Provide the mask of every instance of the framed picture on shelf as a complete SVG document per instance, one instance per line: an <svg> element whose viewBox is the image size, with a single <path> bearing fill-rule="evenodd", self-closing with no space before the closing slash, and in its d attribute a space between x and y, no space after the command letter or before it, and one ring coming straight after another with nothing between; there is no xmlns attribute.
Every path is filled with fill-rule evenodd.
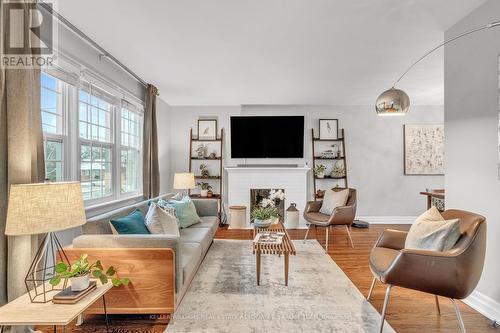
<svg viewBox="0 0 500 333"><path fill-rule="evenodd" d="M217 138L217 120L215 119L199 119L198 122L198 139L201 140L216 140Z"/></svg>
<svg viewBox="0 0 500 333"><path fill-rule="evenodd" d="M319 139L322 140L333 140L338 139L338 119L319 119Z"/></svg>

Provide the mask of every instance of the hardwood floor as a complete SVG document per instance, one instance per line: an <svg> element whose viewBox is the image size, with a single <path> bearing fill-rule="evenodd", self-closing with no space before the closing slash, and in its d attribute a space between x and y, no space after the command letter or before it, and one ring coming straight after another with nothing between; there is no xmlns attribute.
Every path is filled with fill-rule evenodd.
<svg viewBox="0 0 500 333"><path fill-rule="evenodd" d="M444 333L459 332L459 328L451 302L444 298L440 298L441 309L442 315L438 316L433 296L401 288L393 288L386 319L397 332L412 333ZM355 248L351 248L345 230L338 227L330 235L329 254L362 293L366 297L373 277L368 266L368 256L373 245L382 231L387 228L406 230L410 227L406 225L371 225L369 229L362 229L352 228L352 236ZM158 318L147 316L114 315L110 317L111 331L115 333L128 332L160 333L164 331L169 321L165 318ZM493 328L489 320L466 305L460 302L463 319L468 333L500 332L499 328ZM103 316L88 316L85 324L77 327L73 325L67 328L66 332L103 332L105 328ZM224 239L252 239L252 230L229 230L225 228L219 228L215 238ZM375 288L371 302L380 313L386 289L382 285L378 284ZM309 239L316 238L323 246L325 241L325 234L324 229L312 230L309 234ZM290 230L291 239L300 239L304 237L305 230ZM41 327L42 332L52 332L52 328ZM293 257L289 263L293 266Z"/></svg>

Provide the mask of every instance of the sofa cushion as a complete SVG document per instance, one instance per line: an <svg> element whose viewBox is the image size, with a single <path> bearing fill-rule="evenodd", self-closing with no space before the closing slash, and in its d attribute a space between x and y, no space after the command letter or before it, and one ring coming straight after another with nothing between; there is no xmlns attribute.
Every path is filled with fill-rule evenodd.
<svg viewBox="0 0 500 333"><path fill-rule="evenodd" d="M201 222L197 224L191 226L190 228L208 228L215 232L217 230L219 223L219 218L215 216L202 216L204 217L200 217Z"/></svg>
<svg viewBox="0 0 500 333"><path fill-rule="evenodd" d="M192 225L199 223L200 219L197 213L195 206L189 197L185 197L180 201L173 200L169 200L168 203L175 207L176 216L179 220L179 224L180 228L186 228Z"/></svg>
<svg viewBox="0 0 500 333"><path fill-rule="evenodd" d="M120 234L148 234L150 233L145 224L144 218L140 210L136 209L130 214L126 216L112 220L111 219L111 223L116 230Z"/></svg>
<svg viewBox="0 0 500 333"><path fill-rule="evenodd" d="M201 245L201 249L203 253L208 249L211 243L213 238L213 234L212 229L208 228L188 228L180 230L180 239L181 243L198 243Z"/></svg>
<svg viewBox="0 0 500 333"><path fill-rule="evenodd" d="M182 243L181 246L181 252L182 254L181 258L182 276L182 284L186 283L195 272L198 266L198 263L201 259L202 254L201 249L201 245L198 243Z"/></svg>
<svg viewBox="0 0 500 333"><path fill-rule="evenodd" d="M156 203L152 203L147 214L145 218L145 224L149 231L154 234L164 234L176 236L180 237L178 226L178 219L173 215L165 211Z"/></svg>

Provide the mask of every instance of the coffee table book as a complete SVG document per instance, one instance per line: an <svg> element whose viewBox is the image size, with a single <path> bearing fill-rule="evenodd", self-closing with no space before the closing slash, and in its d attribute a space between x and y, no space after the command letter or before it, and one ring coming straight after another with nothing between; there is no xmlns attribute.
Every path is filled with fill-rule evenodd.
<svg viewBox="0 0 500 333"><path fill-rule="evenodd" d="M255 243L264 244L274 244L278 245L282 243L285 233L281 232L261 232L256 235L256 236L253 242Z"/></svg>
<svg viewBox="0 0 500 333"><path fill-rule="evenodd" d="M97 281L91 281L89 287L84 290L80 291L72 291L70 287L66 288L57 294L53 296L52 302L56 304L75 304L80 300L87 295L97 287Z"/></svg>

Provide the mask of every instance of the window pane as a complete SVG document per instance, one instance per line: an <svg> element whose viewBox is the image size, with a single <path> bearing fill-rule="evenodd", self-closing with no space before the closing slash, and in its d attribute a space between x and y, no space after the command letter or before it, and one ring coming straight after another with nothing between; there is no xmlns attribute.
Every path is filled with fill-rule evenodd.
<svg viewBox="0 0 500 333"><path fill-rule="evenodd" d="M45 133L63 135L63 119L64 109L63 96L64 88L67 84L47 74L43 73L41 75L41 106L42 126Z"/></svg>
<svg viewBox="0 0 500 333"><path fill-rule="evenodd" d="M111 143L112 141L112 135L111 131L112 125L112 113L114 110L113 105L94 95L90 95L84 90L80 90L79 95L79 122L80 120L79 133L80 137L89 140L100 142Z"/></svg>
<svg viewBox="0 0 500 333"><path fill-rule="evenodd" d="M53 182L63 181L63 166L62 145L62 141L45 140L44 144L45 156L45 166L46 178Z"/></svg>
<svg viewBox="0 0 500 333"><path fill-rule="evenodd" d="M80 159L80 177L82 184L82 190L85 200L96 199L112 195L112 160L111 147L96 143L92 143L88 144L82 144L80 148L81 154Z"/></svg>

